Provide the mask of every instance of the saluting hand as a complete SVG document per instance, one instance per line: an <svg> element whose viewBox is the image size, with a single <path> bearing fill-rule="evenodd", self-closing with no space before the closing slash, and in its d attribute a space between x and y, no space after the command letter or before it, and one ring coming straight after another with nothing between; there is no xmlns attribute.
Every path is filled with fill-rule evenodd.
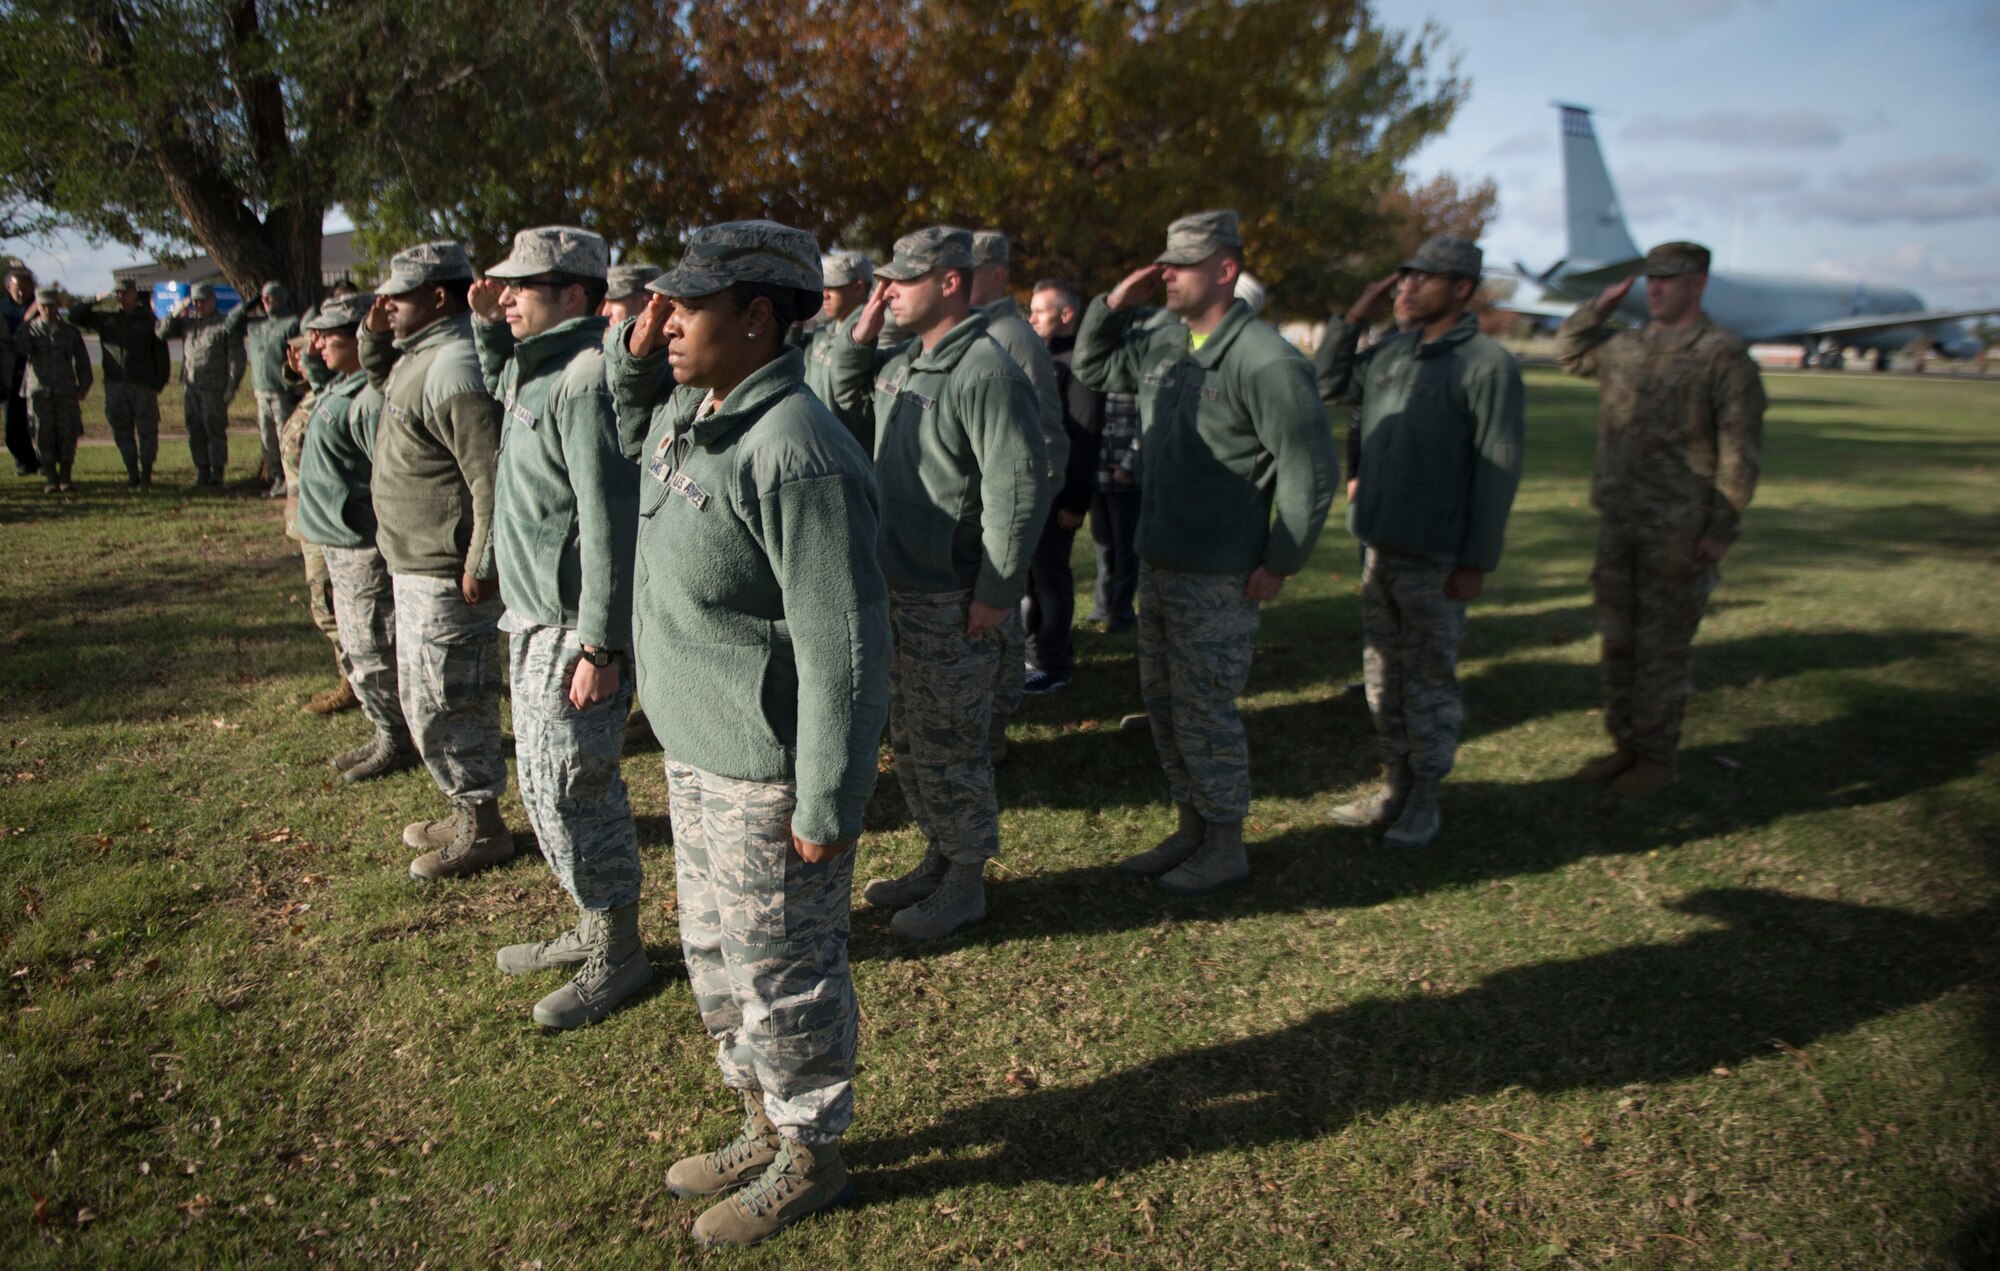
<svg viewBox="0 0 2000 1271"><path fill-rule="evenodd" d="M1593 306L1599 313L1607 316L1619 306L1637 281L1634 275L1603 290L1593 302Z"/></svg>
<svg viewBox="0 0 2000 1271"><path fill-rule="evenodd" d="M672 303L667 297L654 293L634 320L627 337L627 350L636 358L647 358L665 345L664 328L671 311Z"/></svg>
<svg viewBox="0 0 2000 1271"><path fill-rule="evenodd" d="M467 292L468 305L478 321L490 325L501 323L506 318L500 300L503 284L497 280L485 278L472 283Z"/></svg>
<svg viewBox="0 0 2000 1271"><path fill-rule="evenodd" d="M850 339L859 346L875 343L884 327L888 301L888 281L877 281L850 332Z"/></svg>
<svg viewBox="0 0 2000 1271"><path fill-rule="evenodd" d="M390 297L377 293L364 320L365 328L378 335L390 331L393 308Z"/></svg>
<svg viewBox="0 0 2000 1271"><path fill-rule="evenodd" d="M1160 284L1163 274L1163 267L1158 264L1150 264L1130 273L1108 294L1106 302L1111 309L1123 309L1142 304L1152 299Z"/></svg>
<svg viewBox="0 0 2000 1271"><path fill-rule="evenodd" d="M1400 279L1402 271L1399 269L1369 284L1354 303L1346 310L1345 321L1351 326L1370 326L1381 317Z"/></svg>

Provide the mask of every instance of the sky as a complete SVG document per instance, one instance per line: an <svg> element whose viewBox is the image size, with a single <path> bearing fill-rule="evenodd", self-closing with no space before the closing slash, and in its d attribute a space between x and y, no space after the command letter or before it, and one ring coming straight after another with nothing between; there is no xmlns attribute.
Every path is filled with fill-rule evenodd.
<svg viewBox="0 0 2000 1271"><path fill-rule="evenodd" d="M1489 265L1521 261L1539 273L1565 254L1556 100L1589 107L1634 240L1641 246L1686 237L1711 247L1715 267L1909 286L1931 307L2000 304L2000 0L1925 0L1920 4L1837 0L1374 0L1382 24L1410 31L1435 21L1471 90L1451 126L1415 157L1417 176L1492 177L1499 189L1499 209L1483 240Z"/></svg>
<svg viewBox="0 0 2000 1271"><path fill-rule="evenodd" d="M1471 90L1450 128L1415 156L1415 174L1495 179L1499 210L1483 241L1490 264L1524 263L1538 272L1565 255L1555 100L1589 106L1634 238L1640 245L1688 237L1711 247L1717 267L1908 286L1934 308L2000 303L2000 0L1589 0L1374 0L1383 24L1408 30L1435 21ZM66 238L0 244L77 293L108 288L111 268L135 258L126 248Z"/></svg>

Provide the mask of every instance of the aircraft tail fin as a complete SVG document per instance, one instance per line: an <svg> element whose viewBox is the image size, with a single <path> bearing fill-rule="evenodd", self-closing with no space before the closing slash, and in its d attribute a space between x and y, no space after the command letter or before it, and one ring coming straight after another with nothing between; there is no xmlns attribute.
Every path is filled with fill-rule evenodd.
<svg viewBox="0 0 2000 1271"><path fill-rule="evenodd" d="M1561 116L1568 245L1566 260L1579 270L1636 261L1641 255L1629 232L1586 107L1557 103Z"/></svg>

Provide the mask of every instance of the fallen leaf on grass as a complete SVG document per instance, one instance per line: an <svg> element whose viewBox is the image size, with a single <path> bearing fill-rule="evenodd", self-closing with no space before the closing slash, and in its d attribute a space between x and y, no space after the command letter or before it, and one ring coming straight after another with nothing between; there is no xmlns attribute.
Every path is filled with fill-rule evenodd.
<svg viewBox="0 0 2000 1271"><path fill-rule="evenodd" d="M1005 1078L1006 1084L1027 1090L1037 1089L1040 1083L1039 1079L1032 1071L1025 1069L1015 1069L1008 1072Z"/></svg>
<svg viewBox="0 0 2000 1271"><path fill-rule="evenodd" d="M1742 763L1738 760L1728 756L1719 755L1715 757L1715 762L1726 769L1737 770L1743 767Z"/></svg>
<svg viewBox="0 0 2000 1271"><path fill-rule="evenodd" d="M33 1220L38 1226L47 1227L50 1220L47 1197L31 1190L29 1194L33 1202Z"/></svg>

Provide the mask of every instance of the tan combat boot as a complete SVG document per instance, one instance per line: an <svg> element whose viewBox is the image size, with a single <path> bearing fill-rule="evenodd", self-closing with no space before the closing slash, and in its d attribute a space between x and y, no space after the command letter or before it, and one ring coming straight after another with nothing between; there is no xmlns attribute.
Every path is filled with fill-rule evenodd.
<svg viewBox="0 0 2000 1271"><path fill-rule="evenodd" d="M343 781L353 784L393 774L417 766L421 761L406 730L397 729L377 733L366 755L343 772Z"/></svg>
<svg viewBox="0 0 2000 1271"><path fill-rule="evenodd" d="M1579 782L1597 784L1610 784L1639 762L1639 756L1620 746L1610 754L1597 757L1585 763L1573 774L1572 779Z"/></svg>
<svg viewBox="0 0 2000 1271"><path fill-rule="evenodd" d="M329 766L338 771L343 772L366 759L375 747L376 740L372 735L368 740L358 745L336 753L328 758Z"/></svg>
<svg viewBox="0 0 2000 1271"><path fill-rule="evenodd" d="M500 969L511 975L528 974L586 962L593 935L592 927L602 919L596 911L582 910L577 925L550 940L506 946L498 951L497 962Z"/></svg>
<svg viewBox="0 0 2000 1271"><path fill-rule="evenodd" d="M694 1225L693 1236L704 1245L752 1246L813 1213L850 1204L854 1187L836 1143L807 1145L791 1139L781 1139L778 1155L761 1175L728 1199L704 1212Z"/></svg>
<svg viewBox="0 0 2000 1271"><path fill-rule="evenodd" d="M343 679L336 688L329 689L313 696L300 708L307 713L324 716L356 708L360 705L350 683Z"/></svg>
<svg viewBox="0 0 2000 1271"><path fill-rule="evenodd" d="M1152 878L1167 873L1190 858L1203 842L1206 825L1191 802L1181 802L1176 804L1178 817L1177 829L1154 848L1127 858L1121 862L1121 869L1136 876Z"/></svg>
<svg viewBox="0 0 2000 1271"><path fill-rule="evenodd" d="M454 804L452 812L447 817L413 822L404 827L402 839L405 846L420 852L434 851L449 845L457 836L459 824L465 813L461 805Z"/></svg>
<svg viewBox="0 0 2000 1271"><path fill-rule="evenodd" d="M548 1028L569 1029L597 1023L651 982L653 972L638 930L638 906L636 902L602 912L584 931L586 958L574 979L538 1001L531 1012L534 1022Z"/></svg>
<svg viewBox="0 0 2000 1271"><path fill-rule="evenodd" d="M1440 781L1433 779L1412 779L1409 793L1399 817L1383 837L1382 845L1389 848L1406 849L1422 848L1433 841L1441 830L1441 816L1438 799Z"/></svg>
<svg viewBox="0 0 2000 1271"><path fill-rule="evenodd" d="M760 1092L742 1092L746 1115L738 1135L713 1152L682 1158L669 1168L665 1185L676 1195L687 1199L718 1196L750 1183L765 1172L777 1156L781 1146L780 1135L767 1117Z"/></svg>
<svg viewBox="0 0 2000 1271"><path fill-rule="evenodd" d="M1655 794L1677 780L1675 769L1670 765L1638 757L1624 773L1611 782L1610 789L1621 796L1636 798Z"/></svg>
<svg viewBox="0 0 2000 1271"><path fill-rule="evenodd" d="M967 864L948 862L943 876L935 890L922 900L895 913L890 922L891 931L907 940L939 940L986 917L986 907L983 880L984 861Z"/></svg>
<svg viewBox="0 0 2000 1271"><path fill-rule="evenodd" d="M1202 843L1188 859L1158 879L1158 888L1172 895L1190 898L1204 896L1247 881L1251 875L1242 835L1243 821L1207 822Z"/></svg>
<svg viewBox="0 0 2000 1271"><path fill-rule="evenodd" d="M1410 791L1411 780L1407 764L1393 763L1386 767L1384 784L1372 795L1335 807L1331 813L1331 820L1341 826L1372 827L1392 824L1400 817Z"/></svg>
<svg viewBox="0 0 2000 1271"><path fill-rule="evenodd" d="M464 808L457 821L454 838L442 848L417 857L408 867L412 879L428 882L453 877L462 877L511 859L516 854L513 839L501 816L497 801L490 800Z"/></svg>
<svg viewBox="0 0 2000 1271"><path fill-rule="evenodd" d="M875 908L899 909L918 903L935 892L943 879L948 863L934 843L928 845L920 863L904 874L892 879L871 879L864 888L863 899Z"/></svg>

